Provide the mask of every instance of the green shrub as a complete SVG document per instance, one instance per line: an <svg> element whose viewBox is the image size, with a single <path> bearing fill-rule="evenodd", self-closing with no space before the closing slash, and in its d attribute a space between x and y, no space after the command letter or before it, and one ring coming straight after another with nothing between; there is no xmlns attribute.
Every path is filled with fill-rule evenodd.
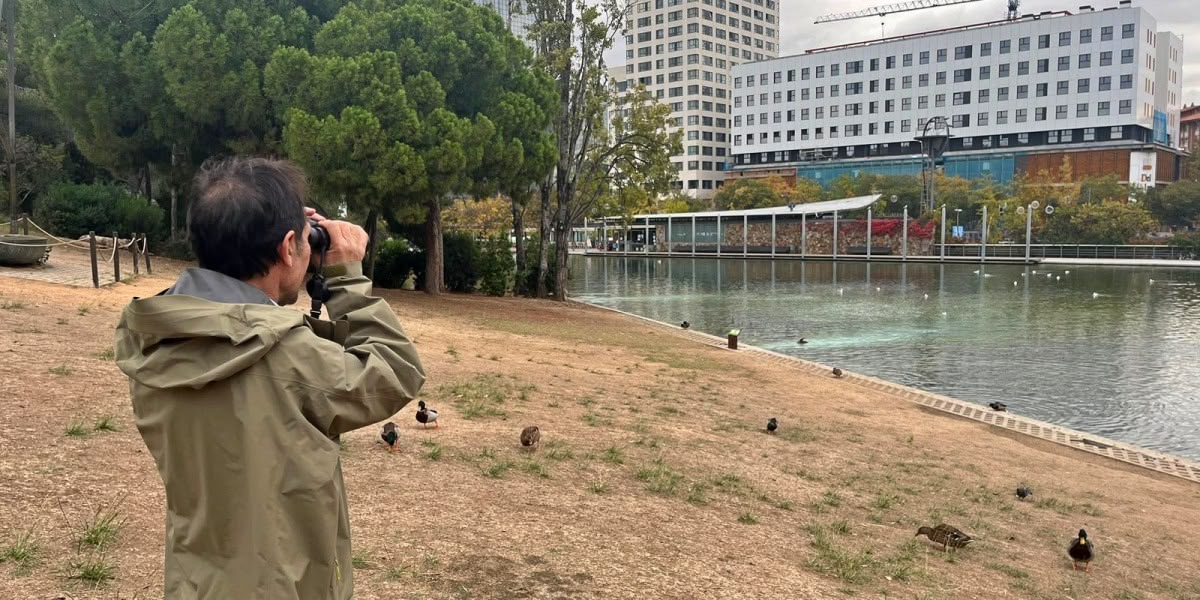
<svg viewBox="0 0 1200 600"><path fill-rule="evenodd" d="M1185 252L1189 252L1195 255L1200 255L1200 232L1182 232L1174 235L1167 243L1171 246L1176 247L1181 249Z"/></svg>
<svg viewBox="0 0 1200 600"><path fill-rule="evenodd" d="M486 242L481 255L479 289L482 293L492 296L503 296L507 293L512 276L515 270L515 265L508 240L502 237L493 237Z"/></svg>
<svg viewBox="0 0 1200 600"><path fill-rule="evenodd" d="M479 245L472 235L464 233L445 233L443 237L443 270L444 284L449 291L458 292L470 292L474 290L478 277L481 253Z"/></svg>
<svg viewBox="0 0 1200 600"><path fill-rule="evenodd" d="M185 234L183 238L172 241L168 240L158 245L154 250L157 254L167 258L184 261L195 261L196 259L189 240Z"/></svg>
<svg viewBox="0 0 1200 600"><path fill-rule="evenodd" d="M54 186L41 198L34 212L34 220L49 231L66 238L77 238L93 230L98 235L111 235L115 230L121 237L127 237L132 233L147 233L152 240L160 238L164 227L164 210L142 198L135 197L122 187L113 185L62 183Z"/></svg>
<svg viewBox="0 0 1200 600"><path fill-rule="evenodd" d="M535 236L526 241L525 245L526 255L526 268L524 273L518 274L524 283L528 295L534 295L536 290L537 276L539 263L538 238ZM556 250L556 246L552 241L549 245L547 258L548 266L545 278L547 293L553 295L555 291L555 280L553 270Z"/></svg>
<svg viewBox="0 0 1200 600"><path fill-rule="evenodd" d="M385 241L379 244L374 271L373 283L380 288L401 289L410 270L416 274L416 286L419 290L424 287L425 265L425 255L423 251L413 246L406 239L398 238Z"/></svg>

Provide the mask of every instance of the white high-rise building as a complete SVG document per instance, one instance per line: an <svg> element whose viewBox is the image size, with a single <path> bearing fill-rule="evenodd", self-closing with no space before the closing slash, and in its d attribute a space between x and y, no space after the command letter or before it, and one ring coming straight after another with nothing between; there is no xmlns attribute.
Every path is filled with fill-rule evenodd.
<svg viewBox="0 0 1200 600"><path fill-rule="evenodd" d="M1182 81L1182 39L1168 32L1160 32L1155 17L1126 0L1110 8L1081 7L1078 12L1054 12L807 51L802 54L737 66L733 71L732 154L736 175L786 172L826 183L846 173L915 174L921 170L920 144L914 140L929 120L941 116L950 123L952 136L945 160L946 173L973 178L987 176L1006 184L1020 173L1055 168L1069 155L1078 175L1118 174L1121 180L1141 185L1177 179Z"/></svg>
<svg viewBox="0 0 1200 600"><path fill-rule="evenodd" d="M624 81L618 83L619 91L643 84L660 101L670 104L675 126L684 129L683 155L671 158L679 173L676 186L691 196L708 198L721 186L730 161L731 69L736 65L777 57L779 45L778 0L641 0L633 3L626 23Z"/></svg>
<svg viewBox="0 0 1200 600"><path fill-rule="evenodd" d="M477 4L493 8L502 18L516 37L528 45L532 46L532 42L528 38L528 30L534 21L533 16L522 11L523 4L514 0L474 0Z"/></svg>

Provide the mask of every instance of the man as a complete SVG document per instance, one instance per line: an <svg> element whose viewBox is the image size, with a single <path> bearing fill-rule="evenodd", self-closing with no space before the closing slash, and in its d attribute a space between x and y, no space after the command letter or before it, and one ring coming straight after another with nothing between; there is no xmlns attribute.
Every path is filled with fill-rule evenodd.
<svg viewBox="0 0 1200 600"><path fill-rule="evenodd" d="M129 378L136 424L157 465L167 496L165 595L166 599L349 599L353 593L349 519L339 456L338 435L389 418L414 398L426 379L421 361L386 301L369 295L372 283L360 271L368 236L356 224L326 219L305 207L305 175L289 162L257 158L233 158L205 166L197 177L187 225L200 268L188 268L170 288L153 297L133 300L125 310L116 331L116 363ZM331 239L324 270L331 295L325 304L331 321L321 321L284 306L296 302L313 258L309 243L309 218L320 223Z"/></svg>

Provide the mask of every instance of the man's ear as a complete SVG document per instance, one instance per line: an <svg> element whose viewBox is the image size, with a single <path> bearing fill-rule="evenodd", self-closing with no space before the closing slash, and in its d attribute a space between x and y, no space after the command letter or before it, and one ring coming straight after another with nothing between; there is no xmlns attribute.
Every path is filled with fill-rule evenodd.
<svg viewBox="0 0 1200 600"><path fill-rule="evenodd" d="M279 259L286 266L291 267L298 258L299 248L296 242L297 240L295 231L289 230L277 248Z"/></svg>

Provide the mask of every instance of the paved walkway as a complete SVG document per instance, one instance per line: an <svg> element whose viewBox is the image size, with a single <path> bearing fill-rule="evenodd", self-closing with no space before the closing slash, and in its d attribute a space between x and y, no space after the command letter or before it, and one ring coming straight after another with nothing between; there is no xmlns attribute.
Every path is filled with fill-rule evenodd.
<svg viewBox="0 0 1200 600"><path fill-rule="evenodd" d="M17 266L0 265L0 277L9 277L36 280L80 287L93 287L89 253L85 251L63 246L53 248L49 259L45 265ZM115 282L113 264L105 259L111 256L111 248L99 251L99 277L101 287ZM130 254L126 251L121 257L122 280L130 278L133 274Z"/></svg>
<svg viewBox="0 0 1200 600"><path fill-rule="evenodd" d="M1008 412L994 412L986 407L867 376L845 371L843 377L847 382L889 393L932 409L1016 432L1192 481L1200 484L1200 463L1167 454L1145 449ZM809 373L829 376L832 367L740 343L738 351L758 355L771 361L789 365ZM728 347L726 339L664 323L608 307L588 305L605 310L609 310L708 345L723 348Z"/></svg>

